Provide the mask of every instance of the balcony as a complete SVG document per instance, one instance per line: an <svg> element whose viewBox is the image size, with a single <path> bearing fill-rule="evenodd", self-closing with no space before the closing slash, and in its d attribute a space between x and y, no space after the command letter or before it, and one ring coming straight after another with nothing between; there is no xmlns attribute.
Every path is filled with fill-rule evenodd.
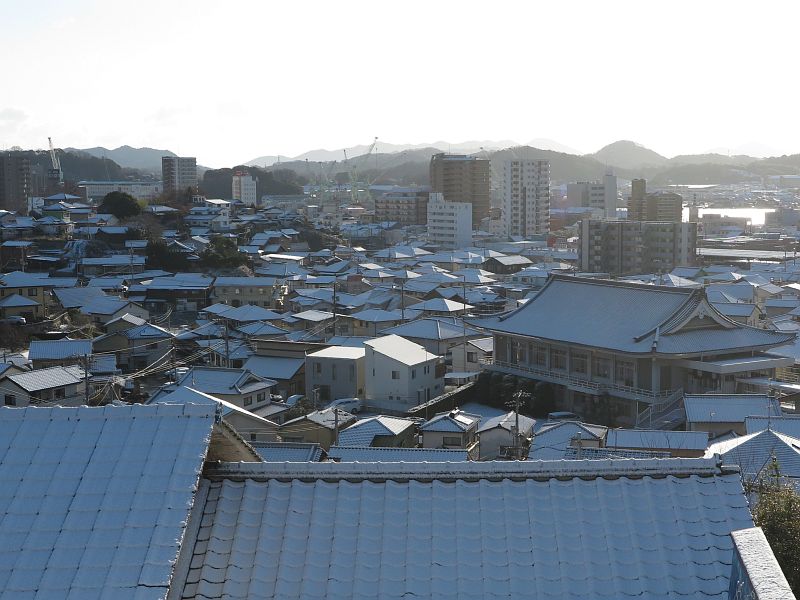
<svg viewBox="0 0 800 600"><path fill-rule="evenodd" d="M670 401L683 394L683 390L663 390L655 392L651 390L623 385L609 381L597 381L578 377L573 374L528 365L490 359L485 359L482 363L490 370L534 379L564 386L574 391L593 395L608 394L615 397L652 404L661 404Z"/></svg>

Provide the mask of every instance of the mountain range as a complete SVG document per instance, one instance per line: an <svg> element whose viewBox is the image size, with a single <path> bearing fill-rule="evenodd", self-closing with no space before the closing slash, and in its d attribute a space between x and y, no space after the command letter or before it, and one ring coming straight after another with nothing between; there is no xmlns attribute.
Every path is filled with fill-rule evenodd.
<svg viewBox="0 0 800 600"><path fill-rule="evenodd" d="M97 158L107 158L115 162L122 167L136 169L149 173L161 173L161 160L162 156L178 156L169 150L162 150L145 147L140 148L136 148L126 145L111 149L103 147L83 148L85 149L67 148L64 150L77 153L85 153Z"/></svg>

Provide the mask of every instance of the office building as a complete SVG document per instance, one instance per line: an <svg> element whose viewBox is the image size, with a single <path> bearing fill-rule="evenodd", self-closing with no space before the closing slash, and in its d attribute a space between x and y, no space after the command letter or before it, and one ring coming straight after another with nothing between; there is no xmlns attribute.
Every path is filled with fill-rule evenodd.
<svg viewBox="0 0 800 600"><path fill-rule="evenodd" d="M449 202L465 202L472 205L472 221L475 227L479 227L481 220L489 215L490 205L491 167L489 160L465 155L439 153L432 156L430 163L430 175L431 191L444 194L444 199Z"/></svg>
<svg viewBox="0 0 800 600"><path fill-rule="evenodd" d="M683 198L678 194L662 191L651 193L646 193L646 179L634 179L632 183L631 194L628 205L628 221L657 221L682 222Z"/></svg>
<svg viewBox="0 0 800 600"><path fill-rule="evenodd" d="M100 202L108 194L115 191L129 194L137 200L151 202L157 199L162 193L163 187L161 181L80 181L77 185L83 200Z"/></svg>
<svg viewBox="0 0 800 600"><path fill-rule="evenodd" d="M164 156L162 159L162 170L163 190L165 194L182 193L191 188L192 192L197 192L198 181L196 161L196 157L176 157Z"/></svg>
<svg viewBox="0 0 800 600"><path fill-rule="evenodd" d="M29 159L23 156L11 154L1 154L0 159L0 209L15 211L21 213L25 212L27 205L27 198L32 195L31 188L31 172Z"/></svg>
<svg viewBox="0 0 800 600"><path fill-rule="evenodd" d="M502 201L504 228L506 235L510 237L515 236L527 237L549 233L550 184L549 169L549 162L545 160L509 160L504 163L500 188Z"/></svg>
<svg viewBox="0 0 800 600"><path fill-rule="evenodd" d="M581 221L580 233L579 264L580 270L586 272L608 273L616 275L667 272L680 265L693 265L695 261L697 236L697 224L675 222L623 221L601 221L588 219Z"/></svg>
<svg viewBox="0 0 800 600"><path fill-rule="evenodd" d="M247 206L256 206L257 202L257 196L256 181L252 176L247 173L237 171L232 178L232 193L231 198L234 200L239 200Z"/></svg>
<svg viewBox="0 0 800 600"><path fill-rule="evenodd" d="M432 243L448 249L466 248L472 246L472 204L465 202L446 202L442 193L431 193L427 206L427 217L428 239Z"/></svg>
<svg viewBox="0 0 800 600"><path fill-rule="evenodd" d="M605 219L615 219L617 204L617 177L609 170L601 181L569 183L567 187L568 207L592 208L601 211Z"/></svg>
<svg viewBox="0 0 800 600"><path fill-rule="evenodd" d="M425 225L427 221L427 207L430 190L428 186L415 186L409 187L393 186L380 192L374 199L375 209L375 219L380 222L396 222L402 225Z"/></svg>

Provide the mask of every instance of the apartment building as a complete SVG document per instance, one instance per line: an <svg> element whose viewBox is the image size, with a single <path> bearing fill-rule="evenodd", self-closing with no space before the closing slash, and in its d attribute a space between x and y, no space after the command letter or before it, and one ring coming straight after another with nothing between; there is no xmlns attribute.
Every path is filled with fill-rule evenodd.
<svg viewBox="0 0 800 600"><path fill-rule="evenodd" d="M32 185L30 163L27 157L11 154L0 154L0 209L24 213L27 206L27 198L32 195Z"/></svg>
<svg viewBox="0 0 800 600"><path fill-rule="evenodd" d="M427 228L429 241L443 248L451 249L466 248L472 246L472 222L473 206L467 202L452 202L446 201L442 193L431 193L427 206Z"/></svg>
<svg viewBox="0 0 800 600"><path fill-rule="evenodd" d="M232 186L231 199L238 200L248 206L257 206L257 188L256 181L252 176L245 172L237 171L232 178Z"/></svg>
<svg viewBox="0 0 800 600"><path fill-rule="evenodd" d="M87 202L94 201L99 203L106 195L112 192L120 192L129 194L138 200L149 202L156 200L161 194L163 190L162 182L158 181L81 181L77 184L83 201Z"/></svg>
<svg viewBox="0 0 800 600"><path fill-rule="evenodd" d="M471 156L439 153L432 156L430 163L430 175L431 191L444 194L444 199L449 202L462 202L469 203L472 208L472 222L474 226L478 227L482 219L489 216L490 204L491 170L490 160Z"/></svg>
<svg viewBox="0 0 800 600"><path fill-rule="evenodd" d="M596 209L602 211L603 217L610 220L616 218L617 196L617 178L610 170L604 176L602 181L583 182L571 183L567 185L568 207L580 207Z"/></svg>
<svg viewBox="0 0 800 600"><path fill-rule="evenodd" d="M164 156L162 159L162 170L163 190L165 194L180 193L190 188L194 191L197 191L198 182L196 157L180 157Z"/></svg>
<svg viewBox="0 0 800 600"><path fill-rule="evenodd" d="M527 237L549 233L550 185L549 162L545 160L534 160L523 159L504 161L500 190L502 199L504 230L507 236Z"/></svg>
<svg viewBox="0 0 800 600"><path fill-rule="evenodd" d="M374 199L375 209L375 220L380 221L392 221L404 225L425 225L427 221L427 205L431 187L425 186L411 186L407 187L399 186L387 187L379 190Z"/></svg>
<svg viewBox="0 0 800 600"><path fill-rule="evenodd" d="M662 191L647 193L646 188L646 179L633 179L631 186L631 194L628 205L628 221L655 221L682 222L683 198L679 194Z"/></svg>
<svg viewBox="0 0 800 600"><path fill-rule="evenodd" d="M579 268L585 272L611 273L616 275L667 272L680 265L694 265L697 242L697 224L675 222L623 221L602 221L586 219L580 225Z"/></svg>

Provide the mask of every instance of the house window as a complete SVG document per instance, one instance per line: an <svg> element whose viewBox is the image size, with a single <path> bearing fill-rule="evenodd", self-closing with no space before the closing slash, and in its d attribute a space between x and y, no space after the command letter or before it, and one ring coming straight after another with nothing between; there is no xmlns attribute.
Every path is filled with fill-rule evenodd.
<svg viewBox="0 0 800 600"><path fill-rule="evenodd" d="M337 374L336 373L337 369L335 364L331 366L331 371L332 379L334 382L337 378Z"/></svg>
<svg viewBox="0 0 800 600"><path fill-rule="evenodd" d="M634 387L634 365L631 361L621 360L617 360L615 366L615 382L628 387Z"/></svg>
<svg viewBox="0 0 800 600"><path fill-rule="evenodd" d="M56 388L54 391L54 398L61 398L61 399L65 398L65 389L63 388Z"/></svg>
<svg viewBox="0 0 800 600"><path fill-rule="evenodd" d="M241 293L241 289L239 288L235 288L234 292L236 295L240 295Z"/></svg>
<svg viewBox="0 0 800 600"><path fill-rule="evenodd" d="M36 296L37 294L37 289L35 288L28 288L28 296Z"/></svg>
<svg viewBox="0 0 800 600"><path fill-rule="evenodd" d="M314 372L317 374L321 374L321 363L319 362L315 362L314 365Z"/></svg>
<svg viewBox="0 0 800 600"><path fill-rule="evenodd" d="M547 347L540 345L535 345L533 349L532 363L537 366L545 367L547 363Z"/></svg>
<svg viewBox="0 0 800 600"><path fill-rule="evenodd" d="M550 369L565 370L567 365L566 351L562 349L554 349L556 348L550 350Z"/></svg>
<svg viewBox="0 0 800 600"><path fill-rule="evenodd" d="M399 371L392 371L391 376L393 380L397 380L400 378L400 374Z"/></svg>
<svg viewBox="0 0 800 600"><path fill-rule="evenodd" d="M449 437L445 436L444 438L443 436L443 445L448 446L460 446L461 444L461 439L458 437Z"/></svg>
<svg viewBox="0 0 800 600"><path fill-rule="evenodd" d="M416 378L416 369L412 369L411 374L411 378L414 379Z"/></svg>
<svg viewBox="0 0 800 600"><path fill-rule="evenodd" d="M11 394L6 394L4 398L4 404L7 406L16 406L16 399L15 395Z"/></svg>
<svg viewBox="0 0 800 600"><path fill-rule="evenodd" d="M467 352L467 362L476 363L477 359L476 352Z"/></svg>
<svg viewBox="0 0 800 600"><path fill-rule="evenodd" d="M264 401L265 399L265 393L263 392L257 394L257 402L259 403Z"/></svg>
<svg viewBox="0 0 800 600"><path fill-rule="evenodd" d="M601 357L594 357L592 364L592 369L594 377L605 379L609 379L611 375L611 362L609 358Z"/></svg>
<svg viewBox="0 0 800 600"><path fill-rule="evenodd" d="M583 374L588 374L588 354L584 352L576 352L571 355L570 365L572 372Z"/></svg>
<svg viewBox="0 0 800 600"><path fill-rule="evenodd" d="M252 396L248 396L244 398L244 406L248 406L252 404L253 403L253 399Z"/></svg>
<svg viewBox="0 0 800 600"><path fill-rule="evenodd" d="M348 369L349 379L352 382L355 378L355 365L351 364L350 364Z"/></svg>

